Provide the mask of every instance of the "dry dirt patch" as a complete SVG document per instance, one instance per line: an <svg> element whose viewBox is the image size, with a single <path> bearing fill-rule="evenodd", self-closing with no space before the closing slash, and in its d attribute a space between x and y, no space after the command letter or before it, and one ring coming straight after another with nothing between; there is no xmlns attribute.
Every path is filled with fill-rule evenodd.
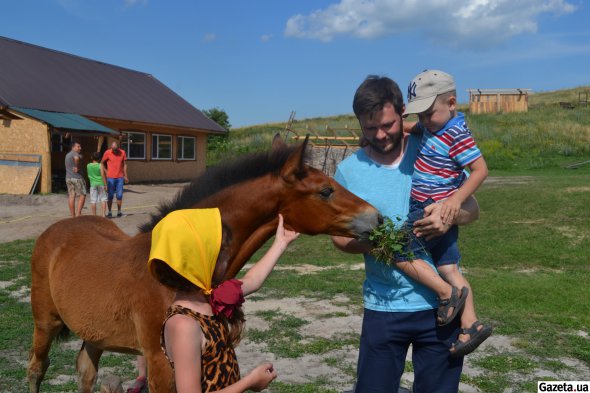
<svg viewBox="0 0 590 393"><path fill-rule="evenodd" d="M67 202L67 194L31 195L0 195L0 242L9 242L14 240L36 238L48 227L59 220L70 217ZM156 208L160 203L171 199L184 184L178 183L174 184L148 185L125 185L123 204L124 217L113 219L121 229L129 235L138 233L137 226L147 221L150 213L156 212ZM89 196L87 199L82 214L87 215L91 214ZM98 210L100 215L100 206Z"/></svg>

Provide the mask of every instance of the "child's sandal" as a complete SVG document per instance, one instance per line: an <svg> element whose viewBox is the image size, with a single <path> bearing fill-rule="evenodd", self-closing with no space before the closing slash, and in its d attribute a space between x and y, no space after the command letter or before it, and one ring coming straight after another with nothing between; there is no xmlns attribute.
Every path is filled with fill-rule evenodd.
<svg viewBox="0 0 590 393"><path fill-rule="evenodd" d="M448 299L439 300L439 306L437 312L437 321L439 326L443 326L448 324L454 320L463 307L465 303L469 290L466 286L462 288L460 294L458 293L459 291L457 287L452 287L452 293L450 298ZM449 316L449 310L452 308L451 314Z"/></svg>
<svg viewBox="0 0 590 393"><path fill-rule="evenodd" d="M464 356L472 352L491 335L493 330L491 326L484 326L481 322L477 321L472 324L470 328L466 329L462 328L460 331L460 334L465 334L470 336L469 340L465 342L458 340L453 345L450 351L452 357L459 357ZM479 326L482 326L482 329L478 329Z"/></svg>

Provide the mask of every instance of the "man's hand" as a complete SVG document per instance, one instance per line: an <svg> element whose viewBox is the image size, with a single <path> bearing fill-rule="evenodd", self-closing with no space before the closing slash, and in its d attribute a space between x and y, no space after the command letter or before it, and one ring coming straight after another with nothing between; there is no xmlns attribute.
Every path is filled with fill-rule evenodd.
<svg viewBox="0 0 590 393"><path fill-rule="evenodd" d="M127 184L129 183L128 177L126 176L124 176L124 183Z"/></svg>
<svg viewBox="0 0 590 393"><path fill-rule="evenodd" d="M452 221L449 225L443 221L441 217L441 204L434 203L424 208L424 218L416 221L414 224L414 234L419 237L425 237L426 241L435 237L440 236L447 232L452 225Z"/></svg>

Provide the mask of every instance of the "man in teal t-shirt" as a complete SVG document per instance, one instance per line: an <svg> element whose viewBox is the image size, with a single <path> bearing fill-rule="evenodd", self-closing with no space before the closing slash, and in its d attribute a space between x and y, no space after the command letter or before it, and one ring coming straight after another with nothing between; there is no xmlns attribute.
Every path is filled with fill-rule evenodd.
<svg viewBox="0 0 590 393"><path fill-rule="evenodd" d="M413 393L457 393L462 370L463 358L451 358L449 350L458 337L459 330L458 319L445 327L437 327L436 310L438 303L435 294L394 267L378 261L370 255L371 247L368 242L344 237L332 237L336 247L348 253L364 253L366 278L363 286L364 312L357 371L356 392L390 393L398 391L408 349L412 345L412 358L414 373ZM408 214L412 175L420 136L404 134L402 116L404 109L403 97L397 83L386 77L369 76L357 89L353 103L353 109L362 129L363 137L362 148L339 164L334 178L347 189L375 206L384 216L406 218ZM427 237L444 233L451 227L442 223L439 206L434 204L425 211L426 217L415 224L415 233ZM478 209L474 199L470 199L464 206L457 220L459 224L469 223L477 217Z"/></svg>
<svg viewBox="0 0 590 393"><path fill-rule="evenodd" d="M106 216L107 198L107 194L105 186L106 183L104 169L100 163L101 155L99 152L94 152L91 157L93 162L87 165L87 172L90 183L90 190L91 208L93 215L96 215L96 203L100 201L102 204L102 215Z"/></svg>

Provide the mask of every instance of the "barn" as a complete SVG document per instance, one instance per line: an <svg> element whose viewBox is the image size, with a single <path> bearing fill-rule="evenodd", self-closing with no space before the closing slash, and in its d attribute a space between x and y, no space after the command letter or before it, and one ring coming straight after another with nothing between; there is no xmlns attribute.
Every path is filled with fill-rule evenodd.
<svg viewBox="0 0 590 393"><path fill-rule="evenodd" d="M0 193L46 193L58 190L65 185L64 159L72 140L81 141L84 162L94 150L104 152L113 140L118 140L128 156L128 173L130 182L183 181L194 178L206 168L207 134L223 134L227 131L204 115L196 108L150 74L117 66L42 47L0 36L0 155Z"/></svg>
<svg viewBox="0 0 590 393"><path fill-rule="evenodd" d="M528 96L531 89L512 88L514 89L468 89L469 97L469 109L471 114L491 113L528 112Z"/></svg>

